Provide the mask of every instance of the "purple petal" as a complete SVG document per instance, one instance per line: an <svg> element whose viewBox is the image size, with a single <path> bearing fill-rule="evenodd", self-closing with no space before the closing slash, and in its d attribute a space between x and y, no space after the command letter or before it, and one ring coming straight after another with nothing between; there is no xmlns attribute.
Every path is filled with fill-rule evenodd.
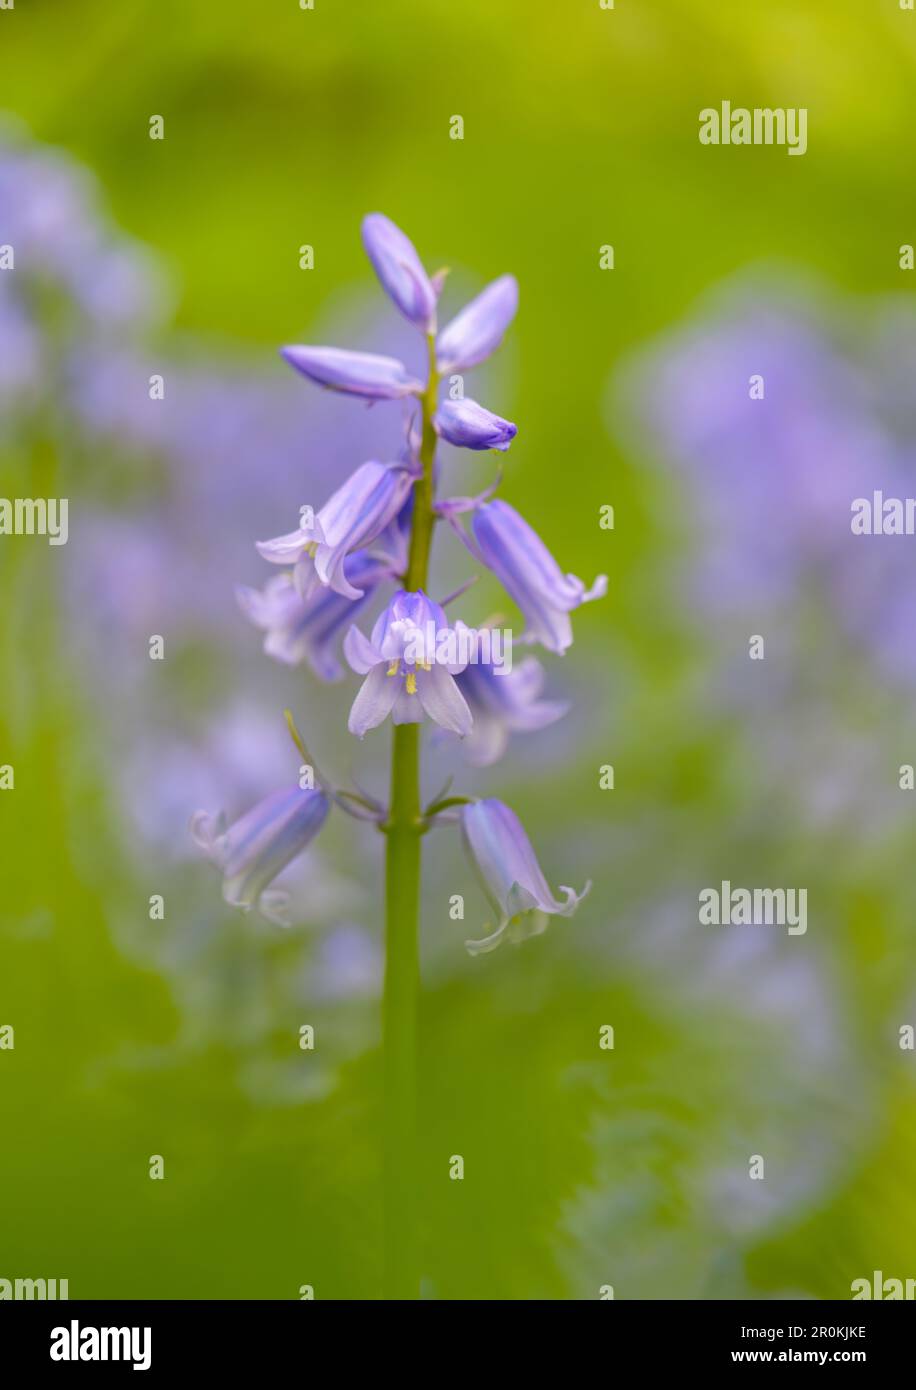
<svg viewBox="0 0 916 1390"><path fill-rule="evenodd" d="M375 623L372 634L372 643L388 661L400 659L404 651L405 644L417 628L425 633L431 630L435 633L448 628L447 620L441 607L433 601L422 591L411 592L400 589L392 598Z"/></svg>
<svg viewBox="0 0 916 1390"><path fill-rule="evenodd" d="M368 600L373 590L387 574L386 567L361 550L346 557L345 568L347 580L363 585L363 597L351 601L320 585L306 598L302 598L291 575L287 573L273 576L261 592L240 585L235 592L241 610L255 626L265 631L264 652L276 660L293 667L305 660L320 679L333 683L344 675L336 651L341 632L350 625Z"/></svg>
<svg viewBox="0 0 916 1390"><path fill-rule="evenodd" d="M435 428L441 437L453 445L476 450L493 449L505 452L517 432L517 426L493 413L469 398L460 400L446 400L439 406L434 421Z"/></svg>
<svg viewBox="0 0 916 1390"><path fill-rule="evenodd" d="M348 729L359 738L363 738L367 731L380 725L391 711L399 693L403 688L403 682L396 677L387 676L387 666L383 663L376 666L369 672L354 701L348 720Z"/></svg>
<svg viewBox="0 0 916 1390"><path fill-rule="evenodd" d="M521 914L571 915L590 885L579 895L567 887L562 888L564 900L557 900L551 892L521 822L510 808L496 799L485 799L465 806L462 811L462 829L465 845L490 899L501 919L496 931L482 942L467 943L470 950L487 950L498 944L513 918Z"/></svg>
<svg viewBox="0 0 916 1390"><path fill-rule="evenodd" d="M416 693L408 694L404 682L399 680L396 683L398 687L398 694L392 710L392 722L397 725L412 723L421 723L424 715L423 707Z"/></svg>
<svg viewBox="0 0 916 1390"><path fill-rule="evenodd" d="M223 895L227 903L248 909L258 903L261 893L272 881L310 842L321 828L328 813L329 805L326 795L321 790L302 790L298 785L270 794L221 834L214 835L214 823L203 813L197 813L192 820L192 834L224 872Z"/></svg>
<svg viewBox="0 0 916 1390"><path fill-rule="evenodd" d="M514 275L503 275L488 286L462 310L440 333L437 340L437 359L439 372L445 374L473 367L490 355L499 345L516 312L518 300L518 287Z"/></svg>
<svg viewBox="0 0 916 1390"><path fill-rule="evenodd" d="M293 367L314 382L329 389L370 399L397 399L422 392L423 386L397 358L325 347L291 346L282 349L281 354Z"/></svg>
<svg viewBox="0 0 916 1390"><path fill-rule="evenodd" d="M311 533L300 529L266 541L255 542L258 553L267 561L274 564L289 565L295 563L304 549L313 539Z"/></svg>
<svg viewBox="0 0 916 1390"><path fill-rule="evenodd" d="M315 571L321 583L327 585L346 598L357 599L363 593L349 581L345 568L346 557L352 551L369 545L389 527L402 508L414 481L412 473L403 466L368 462L360 467L321 509L316 521L322 538L315 554Z"/></svg>
<svg viewBox="0 0 916 1390"><path fill-rule="evenodd" d="M442 666L434 664L430 670L417 672L417 696L426 714L441 727L464 737L471 732L473 724L472 714L453 676Z"/></svg>
<svg viewBox="0 0 916 1390"><path fill-rule="evenodd" d="M458 686L468 702L474 721L473 731L465 747L465 756L474 766L489 766L504 754L510 733L536 731L555 722L568 712L568 702L538 699L544 679L543 667L535 658L529 657L509 673L497 674L491 663L470 664L458 679Z"/></svg>
<svg viewBox="0 0 916 1390"><path fill-rule="evenodd" d="M425 332L431 331L435 321L437 294L411 241L391 220L381 213L371 213L364 218L362 226L363 245L385 291L405 317Z"/></svg>
<svg viewBox="0 0 916 1390"><path fill-rule="evenodd" d="M346 635L343 648L345 657L352 670L359 674L365 675L384 662L384 657L356 626L351 626Z"/></svg>

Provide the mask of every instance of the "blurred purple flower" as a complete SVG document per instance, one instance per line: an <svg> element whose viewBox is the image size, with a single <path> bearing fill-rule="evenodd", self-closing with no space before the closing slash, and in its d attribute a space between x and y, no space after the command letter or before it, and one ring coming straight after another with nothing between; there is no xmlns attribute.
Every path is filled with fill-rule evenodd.
<svg viewBox="0 0 916 1390"><path fill-rule="evenodd" d="M505 751L511 734L539 730L561 719L568 712L568 702L539 699L545 678L544 668L536 658L529 657L511 671L497 672L492 662L471 662L456 678L458 687L467 702L473 717L473 728L464 745L465 756L473 766L488 766L499 760Z"/></svg>
<svg viewBox="0 0 916 1390"><path fill-rule="evenodd" d="M916 420L906 406L907 391L893 371L878 367L872 340L894 343L890 358L916 361L916 320L884 302L878 306L876 331L870 333L868 312L859 300L852 309L805 286L751 279L719 291L709 307L625 368L614 396L637 402L636 416L665 460L684 470L689 488L686 512L694 545L683 556L676 582L703 611L743 618L788 608L797 612L803 592L817 597L841 628L873 649L887 672L909 682L916 678L916 663L905 635L916 619L916 577L894 538L855 538L850 531L850 504L878 489L895 498L916 493ZM764 398L750 398L750 377L763 378Z"/></svg>
<svg viewBox="0 0 916 1390"><path fill-rule="evenodd" d="M191 833L196 843L213 861L223 874L223 897L226 902L246 910L256 905L265 917L282 925L288 925L285 910L289 896L281 890L268 891L269 886L281 871L310 844L323 825L329 810L328 798L321 789L304 790L297 785L270 794L228 828L222 815L215 817L202 810L192 816Z"/></svg>
<svg viewBox="0 0 916 1390"><path fill-rule="evenodd" d="M291 573L276 574L260 591L246 586L236 586L236 596L243 613L257 627L265 631L264 652L279 662L294 666L305 661L320 679L331 682L341 679L344 671L337 656L338 640L364 606L377 586L391 572L387 565L363 551L355 551L345 559L343 570L347 583L362 590L362 598L351 600L324 586L316 587L307 598L302 598Z"/></svg>

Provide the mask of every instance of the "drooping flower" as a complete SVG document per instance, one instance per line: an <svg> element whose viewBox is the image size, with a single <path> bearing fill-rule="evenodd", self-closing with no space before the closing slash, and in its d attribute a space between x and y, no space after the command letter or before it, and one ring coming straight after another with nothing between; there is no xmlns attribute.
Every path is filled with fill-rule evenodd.
<svg viewBox="0 0 916 1390"><path fill-rule="evenodd" d="M315 837L323 825L329 810L328 796L320 789L303 790L298 784L269 794L228 828L222 814L216 817L204 811L197 812L191 819L191 834L197 844L223 873L223 897L225 901L246 911L255 906L270 920L286 925L284 910L288 896L280 890L267 891L274 879Z"/></svg>
<svg viewBox="0 0 916 1390"><path fill-rule="evenodd" d="M472 714L454 679L467 663L456 658L457 645L442 608L423 593L400 590L376 621L369 640L355 626L350 628L344 643L344 653L353 670L366 677L350 711L349 730L360 738L391 714L394 724L420 722L427 714L435 723L463 737L472 730Z"/></svg>
<svg viewBox="0 0 916 1390"><path fill-rule="evenodd" d="M434 330L438 295L410 239L383 213L371 213L364 218L362 226L362 239L367 254L384 289L399 310L408 320L427 333Z"/></svg>
<svg viewBox="0 0 916 1390"><path fill-rule="evenodd" d="M337 643L343 632L368 601L377 585L390 573L388 565L363 551L356 551L344 559L344 574L347 582L362 589L362 597L351 600L324 586L317 586L305 600L298 592L292 573L286 572L273 576L260 591L247 586L236 586L236 597L242 611L253 624L265 632L264 652L283 664L295 666L304 660L320 679L330 682L340 680L345 673L337 655Z"/></svg>
<svg viewBox="0 0 916 1390"><path fill-rule="evenodd" d="M554 898L521 822L508 806L496 799L484 799L464 806L461 815L462 832L465 845L485 893L499 918L495 930L483 939L466 941L466 946L472 955L494 950L506 938L515 942L544 932L550 915L571 916L591 887L589 882L578 896L573 888L560 885L565 898L562 902Z"/></svg>
<svg viewBox="0 0 916 1390"><path fill-rule="evenodd" d="M489 766L502 758L511 734L539 730L561 719L569 709L569 702L539 699L545 679L544 668L536 658L529 657L511 670L501 670L492 662L472 661L456 678L459 689L466 700L473 716L473 728L464 746L465 756L473 766Z"/></svg>
<svg viewBox="0 0 916 1390"><path fill-rule="evenodd" d="M458 400L446 399L439 407L434 419L434 425L439 436L454 446L478 450L492 449L505 452L518 431L515 425L468 398Z"/></svg>
<svg viewBox="0 0 916 1390"><path fill-rule="evenodd" d="M518 287L514 275L503 275L493 282L463 308L437 336L436 350L438 370L442 375L471 368L487 358L498 346L517 309Z"/></svg>
<svg viewBox="0 0 916 1390"><path fill-rule="evenodd" d="M345 559L355 550L371 545L394 521L403 506L414 480L413 472L403 464L387 464L371 461L360 466L315 515L304 516L300 527L294 532L257 544L258 552L271 563L294 567L296 586L303 598L307 598L318 584L326 585L347 599L360 599L364 593L347 578Z"/></svg>
<svg viewBox="0 0 916 1390"><path fill-rule="evenodd" d="M398 359L382 355L326 347L294 346L283 347L281 354L290 365L317 384L331 390L372 400L393 400L423 392L422 383L410 374L405 365Z"/></svg>
<svg viewBox="0 0 916 1390"><path fill-rule="evenodd" d="M481 559L498 578L525 616L527 625L523 641L536 641L552 652L562 653L572 644L572 631L569 613L584 603L603 596L607 588L607 576L599 575L589 590L576 575L564 574L540 538L515 509L499 498L482 504L474 513L472 527Z"/></svg>

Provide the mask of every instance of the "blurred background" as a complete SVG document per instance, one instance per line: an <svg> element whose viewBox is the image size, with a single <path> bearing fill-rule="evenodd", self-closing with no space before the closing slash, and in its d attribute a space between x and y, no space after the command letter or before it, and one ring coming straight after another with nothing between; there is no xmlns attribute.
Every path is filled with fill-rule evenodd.
<svg viewBox="0 0 916 1390"><path fill-rule="evenodd" d="M422 1032L424 1294L431 1298L593 1298L609 1283L619 1298L847 1297L854 1277L916 1275L916 1063L897 1038L916 1018L912 793L899 790L898 767L916 762L914 538L851 537L849 502L862 494L916 495L916 311L898 248L916 239L913 149L916 14L854 0L641 0L535 7L520 0L366 4L174 0L22 0L0 15L0 244L15 247L15 270L0 272L0 496L70 498L69 544L6 536L0 546L0 763L15 766L15 790L0 793L0 1024L15 1027L15 1050L0 1051L0 1277L67 1277L72 1297L223 1298L375 1298L379 1288L381 841L372 830L336 815L288 881L297 911L290 931L232 911L186 833L194 809L239 813L296 773L281 714L288 703L322 765L384 792L389 731L357 744L344 731L356 677L333 687L269 660L233 592L267 577L252 542L283 532L365 458L392 456L402 414L319 393L287 370L275 349L293 341L411 354L410 332L379 290L358 240L362 214L382 209L408 231L428 267L451 266L444 316L504 270L519 277L520 313L499 355L475 376L473 394L519 425L501 489L577 575L610 574L609 597L574 616L575 646L547 665L547 694L573 701L573 714L541 734L517 737L494 768L469 769L451 746L430 746L426 790L448 769L459 792L501 796L524 820L551 884L595 882L579 913L536 939L472 960L462 945L488 918L453 831L425 840ZM697 893L727 878L737 885L808 888L808 931L698 925ZM808 107L808 150L701 147L697 113L726 99L739 106ZM493 479L492 457L451 454L444 463L450 493L474 493ZM434 563L439 597L467 575L468 558L443 534ZM476 623L506 601L483 579L460 610ZM466 894L466 922L449 921L448 898ZM765 661L748 661L751 634L766 637ZM765 1181L748 1179L750 1155L765 1156ZM303 1023L316 1028L315 1052L298 1049ZM453 1153L465 1157L465 1181L447 1178ZM165 661L149 661L151 635L165 637ZM765 401L747 397L753 373L766 379ZM149 1180L150 1155L164 1157L165 1181Z"/></svg>

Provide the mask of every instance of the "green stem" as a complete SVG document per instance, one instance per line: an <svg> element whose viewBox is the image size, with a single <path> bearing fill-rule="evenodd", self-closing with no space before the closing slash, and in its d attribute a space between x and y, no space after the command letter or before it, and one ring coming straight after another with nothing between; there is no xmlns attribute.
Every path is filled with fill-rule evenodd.
<svg viewBox="0 0 916 1390"><path fill-rule="evenodd" d="M386 875L386 954L383 1013L385 1108L384 1135L384 1294L387 1299L417 1299L419 1292L419 1227L416 1204L417 1072L418 1001L420 980L418 942L422 820L421 814L419 725L406 723L393 728L390 811L387 824ZM410 551L405 586L410 592L426 588L433 527L435 432L433 426L438 383L434 335L429 336L429 380L422 400L421 475L415 485Z"/></svg>

